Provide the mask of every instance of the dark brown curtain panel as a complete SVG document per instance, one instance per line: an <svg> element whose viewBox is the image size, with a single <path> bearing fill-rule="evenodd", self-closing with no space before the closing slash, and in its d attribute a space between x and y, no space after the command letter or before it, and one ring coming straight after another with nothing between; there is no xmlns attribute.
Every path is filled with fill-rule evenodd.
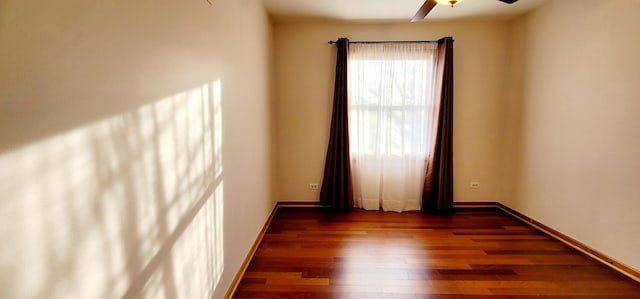
<svg viewBox="0 0 640 299"><path fill-rule="evenodd" d="M350 165L349 146L348 105L348 82L347 73L349 40L345 38L340 38L337 43L337 55L333 104L333 108L328 148L326 156L323 180L320 195L320 203L329 207L336 211L350 211L353 206L353 191Z"/></svg>
<svg viewBox="0 0 640 299"><path fill-rule="evenodd" d="M432 150L427 161L427 167L422 197L422 211L430 213L447 213L453 211L453 92L453 37L446 37L438 41L438 47L436 77L434 128L434 140Z"/></svg>

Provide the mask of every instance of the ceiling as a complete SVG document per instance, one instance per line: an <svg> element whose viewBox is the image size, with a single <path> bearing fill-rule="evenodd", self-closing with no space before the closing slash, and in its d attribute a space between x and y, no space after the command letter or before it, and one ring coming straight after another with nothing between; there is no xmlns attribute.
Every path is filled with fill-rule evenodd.
<svg viewBox="0 0 640 299"><path fill-rule="evenodd" d="M277 20L322 19L353 21L392 21L405 20L409 21L424 2L424 0L263 0L268 12ZM522 0L510 5L494 0L465 0L454 7L438 5L431 11L426 20L480 19L494 19L499 18L506 19L531 10L541 5L548 0Z"/></svg>

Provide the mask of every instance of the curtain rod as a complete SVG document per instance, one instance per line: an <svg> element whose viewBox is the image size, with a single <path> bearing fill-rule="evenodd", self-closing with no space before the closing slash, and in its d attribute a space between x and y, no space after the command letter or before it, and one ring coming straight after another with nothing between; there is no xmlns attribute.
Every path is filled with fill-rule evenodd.
<svg viewBox="0 0 640 299"><path fill-rule="evenodd" d="M349 43L364 44L372 44L391 43L436 43L439 41L435 40L424 40L422 41L349 41ZM337 44L337 41L330 40L329 42L328 40L328 44Z"/></svg>

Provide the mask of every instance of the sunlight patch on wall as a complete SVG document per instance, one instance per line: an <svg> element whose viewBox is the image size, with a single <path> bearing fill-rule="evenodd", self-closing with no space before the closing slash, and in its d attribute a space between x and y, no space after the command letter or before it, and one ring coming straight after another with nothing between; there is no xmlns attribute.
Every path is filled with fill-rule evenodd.
<svg viewBox="0 0 640 299"><path fill-rule="evenodd" d="M223 271L223 183L221 82L217 80L159 100L153 103L0 155L0 243L12 246L0 246L0 298L108 298L130 296L185 298L202 297L213 293Z"/></svg>

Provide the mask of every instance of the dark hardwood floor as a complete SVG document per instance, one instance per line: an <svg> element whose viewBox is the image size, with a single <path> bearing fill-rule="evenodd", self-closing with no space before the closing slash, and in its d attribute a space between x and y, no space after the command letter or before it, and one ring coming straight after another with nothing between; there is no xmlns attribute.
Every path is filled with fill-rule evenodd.
<svg viewBox="0 0 640 299"><path fill-rule="evenodd" d="M640 284L616 272L562 243L532 228L497 209L471 209L447 216L355 210L347 214L327 214L316 208L281 208L277 212L266 234L237 289L234 298L640 298Z"/></svg>

